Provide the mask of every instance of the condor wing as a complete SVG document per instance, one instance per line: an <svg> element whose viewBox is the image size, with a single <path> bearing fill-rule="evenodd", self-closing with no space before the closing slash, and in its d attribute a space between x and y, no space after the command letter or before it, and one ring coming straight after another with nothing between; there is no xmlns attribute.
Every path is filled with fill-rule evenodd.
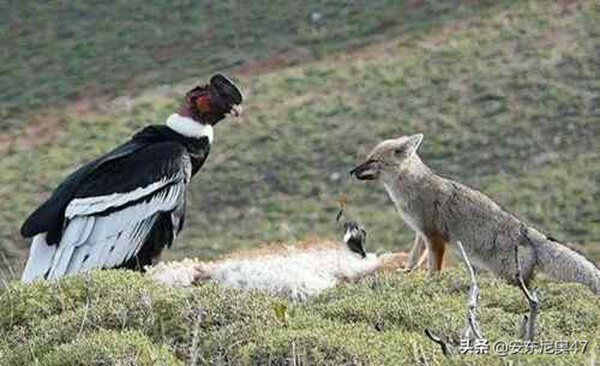
<svg viewBox="0 0 600 366"><path fill-rule="evenodd" d="M34 239L24 274L22 280L27 281L43 276L49 279L56 278L84 269L113 267L121 265L138 253L155 224L161 215L168 214L172 215L172 228L175 236L182 218L181 213L185 200L185 189L191 177L191 161L183 147L174 143L159 143L142 148L124 158L108 161L98 166L79 181L73 195L64 208L61 238L57 245L48 245L45 233L38 233Z"/></svg>

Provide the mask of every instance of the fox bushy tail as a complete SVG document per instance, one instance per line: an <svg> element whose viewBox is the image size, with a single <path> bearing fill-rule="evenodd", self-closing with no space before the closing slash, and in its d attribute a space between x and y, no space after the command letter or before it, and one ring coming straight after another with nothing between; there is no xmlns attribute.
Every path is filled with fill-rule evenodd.
<svg viewBox="0 0 600 366"><path fill-rule="evenodd" d="M547 237L535 229L528 228L528 236L536 248L537 262L540 271L559 281L582 283L587 286L596 294L600 294L600 269L593 263L582 255L555 241Z"/></svg>

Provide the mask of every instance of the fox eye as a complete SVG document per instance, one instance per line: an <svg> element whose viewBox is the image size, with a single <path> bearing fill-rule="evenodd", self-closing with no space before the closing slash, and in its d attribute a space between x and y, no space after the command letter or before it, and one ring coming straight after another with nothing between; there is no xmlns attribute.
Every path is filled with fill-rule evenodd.
<svg viewBox="0 0 600 366"><path fill-rule="evenodd" d="M399 155L403 154L405 151L404 147L399 147L394 150L394 154Z"/></svg>

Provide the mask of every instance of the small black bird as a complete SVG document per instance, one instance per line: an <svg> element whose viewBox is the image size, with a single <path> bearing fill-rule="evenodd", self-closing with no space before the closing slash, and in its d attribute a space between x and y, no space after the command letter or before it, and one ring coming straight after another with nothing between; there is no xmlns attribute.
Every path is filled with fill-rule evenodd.
<svg viewBox="0 0 600 366"><path fill-rule="evenodd" d="M241 113L242 93L234 83L222 75L214 75L208 85L198 86L188 92L177 112L168 118L165 125L147 126L122 145L84 165L71 174L56 188L51 197L29 216L21 228L22 235L33 239L22 281L28 282L38 278L53 279L82 270L97 268L124 268L140 269L154 261L165 247L170 247L184 225L186 191L191 179L201 168L208 156L213 138L213 127L229 114L237 116Z"/></svg>
<svg viewBox="0 0 600 366"><path fill-rule="evenodd" d="M366 253L364 249L364 245L366 240L366 236L367 234L364 228L354 221L344 223L344 231L343 240L344 242L352 252L358 253L362 258L366 258Z"/></svg>

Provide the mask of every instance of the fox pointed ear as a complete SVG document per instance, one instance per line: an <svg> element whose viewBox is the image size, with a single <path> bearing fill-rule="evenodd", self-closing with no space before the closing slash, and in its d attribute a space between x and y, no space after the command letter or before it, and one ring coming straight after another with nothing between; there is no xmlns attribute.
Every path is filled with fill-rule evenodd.
<svg viewBox="0 0 600 366"><path fill-rule="evenodd" d="M425 135L421 134L416 134L411 136L410 136L407 142L406 141L407 147L407 153L410 155L416 153Z"/></svg>

